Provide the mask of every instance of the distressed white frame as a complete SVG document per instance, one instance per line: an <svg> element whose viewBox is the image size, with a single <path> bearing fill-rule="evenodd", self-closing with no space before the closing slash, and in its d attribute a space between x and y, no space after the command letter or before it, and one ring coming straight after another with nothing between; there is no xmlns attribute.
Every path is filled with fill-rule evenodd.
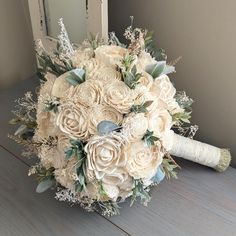
<svg viewBox="0 0 236 236"><path fill-rule="evenodd" d="M98 34L107 41L108 35L108 0L83 0L87 2L87 10L88 8L87 15L87 34L91 33L95 34L99 33ZM47 35L46 25L46 21L44 7L44 0L28 0L30 14L33 34L34 40L41 39L43 44L46 48L51 48L55 46L56 41L57 40Z"/></svg>

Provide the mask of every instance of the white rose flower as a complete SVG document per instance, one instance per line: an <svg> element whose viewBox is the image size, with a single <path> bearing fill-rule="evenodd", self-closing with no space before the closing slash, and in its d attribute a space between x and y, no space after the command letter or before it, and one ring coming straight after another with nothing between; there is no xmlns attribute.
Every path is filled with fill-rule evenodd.
<svg viewBox="0 0 236 236"><path fill-rule="evenodd" d="M124 82L120 81L114 81L112 82L107 84L104 88L104 100L108 105L113 107L118 111L121 113L129 113L130 109L132 106L134 102L134 98L135 96L134 91L129 88Z"/></svg>
<svg viewBox="0 0 236 236"><path fill-rule="evenodd" d="M157 61L153 58L152 57L150 54L144 51L142 51L138 57L137 65L137 69L143 71L145 71L146 66L152 64L156 63Z"/></svg>
<svg viewBox="0 0 236 236"><path fill-rule="evenodd" d="M136 113L131 113L126 117L124 118L122 126L123 128L123 134L127 136L129 141L131 142L139 140L141 140L146 132L148 128L148 121L144 113L140 113L134 114Z"/></svg>
<svg viewBox="0 0 236 236"><path fill-rule="evenodd" d="M86 80L93 79L97 77L97 73L100 69L105 67L104 63L101 62L101 61L94 58L90 58L92 59L86 60L81 62L79 68L84 68L86 72Z"/></svg>
<svg viewBox="0 0 236 236"><path fill-rule="evenodd" d="M152 101L153 103L158 101L158 99L155 95L154 93L150 92L146 86L137 86L134 90L135 96L134 105L139 105L143 104L148 101ZM148 108L147 106L147 110L150 110L151 106L154 106L151 104Z"/></svg>
<svg viewBox="0 0 236 236"><path fill-rule="evenodd" d="M117 110L112 107L106 105L102 105L100 104L92 107L89 113L90 113L90 119L89 130L90 134L95 134L97 130L97 126L100 122L105 120L110 121L116 124L121 124L121 123L123 119L123 115L117 111Z"/></svg>
<svg viewBox="0 0 236 236"><path fill-rule="evenodd" d="M119 189L118 187L114 185L110 185L105 183L103 183L103 188L108 198L114 201L116 201L119 195Z"/></svg>
<svg viewBox="0 0 236 236"><path fill-rule="evenodd" d="M114 80L121 80L122 77L120 72L118 72L115 68L106 66L99 68L96 72L93 78L94 79L106 82L108 83L113 81Z"/></svg>
<svg viewBox="0 0 236 236"><path fill-rule="evenodd" d="M176 90L173 85L169 79L170 78L166 75L161 75L160 77L156 78L152 87L151 88L151 92L157 96L159 100L159 106L161 106L166 109L170 111L172 111L176 109L179 109L179 107L174 97L176 92Z"/></svg>
<svg viewBox="0 0 236 236"><path fill-rule="evenodd" d="M109 198L110 198L115 201L118 197L120 197L125 198L131 194L133 186L133 181L131 177L128 173L124 168L118 168L114 173L108 174L105 175L102 180L103 186L105 191Z"/></svg>
<svg viewBox="0 0 236 236"><path fill-rule="evenodd" d="M87 140L89 136L88 128L89 124L88 118L89 114L87 112L86 108L79 104L75 104L71 102L61 105L61 107L59 113L56 120L56 124L60 129L60 130L66 134L71 138L85 140Z"/></svg>
<svg viewBox="0 0 236 236"><path fill-rule="evenodd" d="M95 105L93 104L98 104L101 102L102 98L102 84L101 82L97 80L91 81L92 80L88 80L74 87L71 87L69 91L67 96L67 100L71 100L77 104L78 103L84 105L85 107L89 107Z"/></svg>
<svg viewBox="0 0 236 236"><path fill-rule="evenodd" d="M143 141L138 141L136 142L131 144L125 148L125 156L127 156L127 161L126 168L128 172L134 179L138 179L142 178L147 179L151 179L155 174L159 165L162 163L163 155L159 147L155 146L148 147Z"/></svg>
<svg viewBox="0 0 236 236"><path fill-rule="evenodd" d="M105 45L98 47L95 51L95 58L101 61L105 64L107 65L114 66L120 65L122 60L124 57L128 52L129 51L125 48L119 46L111 45Z"/></svg>
<svg viewBox="0 0 236 236"><path fill-rule="evenodd" d="M172 123L172 118L169 113L166 109L155 109L157 110L153 110L147 114L148 124L148 128L149 130L154 132L154 136L161 138L165 132L171 129Z"/></svg>
<svg viewBox="0 0 236 236"><path fill-rule="evenodd" d="M123 167L126 163L126 158L123 153L124 138L120 135L114 133L110 135L98 136L93 136L88 142L85 147L85 151L87 154L87 168L90 170L94 171L95 175L97 179L101 179L103 178L105 174L109 174L114 173L117 169L119 167Z"/></svg>
<svg viewBox="0 0 236 236"><path fill-rule="evenodd" d="M154 81L152 76L147 73L148 72L142 71L141 73L142 75L138 82L140 83L136 86L144 86L149 90L152 86Z"/></svg>

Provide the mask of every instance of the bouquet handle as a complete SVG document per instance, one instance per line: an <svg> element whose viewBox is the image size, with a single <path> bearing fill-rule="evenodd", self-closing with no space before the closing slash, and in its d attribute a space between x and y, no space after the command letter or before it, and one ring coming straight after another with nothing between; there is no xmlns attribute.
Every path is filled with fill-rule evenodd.
<svg viewBox="0 0 236 236"><path fill-rule="evenodd" d="M221 149L217 147L197 141L196 141L192 139L181 136L177 134L173 134L173 145L170 151L170 154L179 157L198 163L212 168L220 172L221 172L225 171L228 167L230 163L231 159L231 155L229 150L225 149Z"/></svg>

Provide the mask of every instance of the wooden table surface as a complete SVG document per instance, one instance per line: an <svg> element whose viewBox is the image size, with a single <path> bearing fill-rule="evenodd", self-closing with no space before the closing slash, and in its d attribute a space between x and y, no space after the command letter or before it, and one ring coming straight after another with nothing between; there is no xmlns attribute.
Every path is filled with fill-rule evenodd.
<svg viewBox="0 0 236 236"><path fill-rule="evenodd" d="M36 84L35 80L31 80L26 83L20 83L12 88L0 92L0 103L1 107L0 118L0 232L0 236L72 236L76 235L83 236L110 236L123 235L146 236L186 236L236 236L236 170L230 167L225 173L218 173L208 168L184 160L176 159L182 168L179 172L179 180L165 180L159 186L152 190L152 200L147 208L136 203L131 209L128 203L121 204L121 215L110 218L106 218L96 213L88 213L78 207L72 207L65 203L61 203L54 199L54 194L50 191L40 194L35 193L36 183L33 178L27 176L28 168L32 161L25 159L20 156L21 148L10 140L6 138L7 133L12 131L11 127L7 125L7 121L11 118L10 110L13 110L13 100L20 96L26 91L32 89Z"/></svg>

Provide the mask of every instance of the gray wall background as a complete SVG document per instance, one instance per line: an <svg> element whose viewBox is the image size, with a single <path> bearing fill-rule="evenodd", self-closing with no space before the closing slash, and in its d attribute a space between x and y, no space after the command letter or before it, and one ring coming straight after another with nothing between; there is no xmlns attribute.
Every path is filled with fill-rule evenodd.
<svg viewBox="0 0 236 236"><path fill-rule="evenodd" d="M169 61L180 56L184 58L176 65L177 73L172 76L173 81L178 90L184 90L195 100L193 116L192 122L199 125L200 128L196 136L196 139L221 147L225 147L230 148L233 156L233 165L236 166L236 147L235 143L236 137L236 13L235 15L236 4L235 0L157 0L109 0L109 31L116 31L118 36L122 36L124 29L130 24L130 20L129 16L135 16L135 26L151 29L155 31L155 37L157 44L167 50Z"/></svg>
<svg viewBox="0 0 236 236"><path fill-rule="evenodd" d="M12 84L17 81L31 77L35 72L35 59L32 33L27 0L0 0L0 90Z"/></svg>

